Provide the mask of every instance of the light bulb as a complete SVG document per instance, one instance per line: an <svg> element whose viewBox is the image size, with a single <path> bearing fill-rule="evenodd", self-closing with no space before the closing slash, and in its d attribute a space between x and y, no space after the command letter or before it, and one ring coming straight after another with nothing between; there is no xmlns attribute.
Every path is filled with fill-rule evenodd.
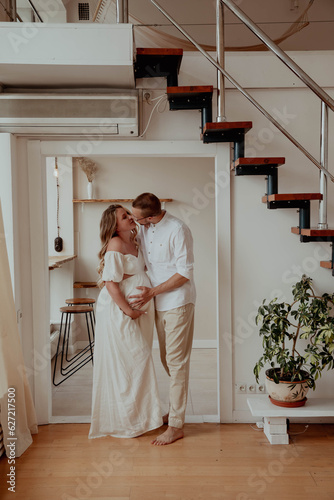
<svg viewBox="0 0 334 500"><path fill-rule="evenodd" d="M54 169L53 174L57 179L59 175L58 163L57 162L57 158L55 158L55 165Z"/></svg>

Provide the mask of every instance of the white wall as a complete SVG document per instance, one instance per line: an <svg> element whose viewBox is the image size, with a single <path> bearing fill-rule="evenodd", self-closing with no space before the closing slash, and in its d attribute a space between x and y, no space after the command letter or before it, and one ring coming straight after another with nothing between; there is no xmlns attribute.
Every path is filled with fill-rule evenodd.
<svg viewBox="0 0 334 500"><path fill-rule="evenodd" d="M232 332L221 332L223 339L222 349L230 350L233 362L233 378L230 382L235 391L235 383L254 383L253 366L261 354L261 342L254 321L257 309L263 298L277 296L291 300L291 285L305 273L313 278L315 287L320 294L334 291L334 279L329 271L319 267L320 260L330 260L330 243L300 243L299 238L291 233L291 227L299 225L297 210L267 210L260 198L266 193L264 176L236 177L232 174L229 187L231 191L232 257ZM320 101L277 61L269 54L230 54L227 59L227 70L238 77L257 101L263 106L319 160ZM228 120L253 121L253 127L246 137L246 156L286 156L286 165L279 167L279 192L319 192L318 169L299 151L259 112L236 90L228 88L226 95L226 115ZM199 137L200 115L195 111L169 111L160 106L161 113L155 113L146 137L151 140L180 138L191 140ZM334 93L333 80L331 75L333 52L315 53L292 53L292 57L333 97ZM179 85L204 84L214 84L214 75L207 62L199 60L201 56L190 54L185 56L179 78ZM233 421L250 421L246 400L249 395L234 392ZM309 397L333 397L332 383L334 372L326 372L318 382L316 394L311 393ZM334 227L334 210L333 183L328 182L328 222L330 227ZM158 82L154 88L154 81L142 80L143 93L147 84L153 98L163 93ZM333 174L334 148L333 141L329 141L329 168ZM318 219L318 202L312 202L312 225L316 226ZM147 122L152 106L144 104L144 127ZM329 138L333 132L334 119L333 113L329 112ZM196 75L192 81L192 68Z"/></svg>
<svg viewBox="0 0 334 500"><path fill-rule="evenodd" d="M300 279L303 273L312 277L317 291L321 294L325 292L334 293L334 279L329 271L319 267L320 260L331 260L330 243L300 243L298 236L291 234L291 227L298 225L298 214L296 209L282 210L267 210L266 205L261 203L261 197L266 193L264 177L253 177L235 177L231 178L233 230L233 333L235 345L234 354L234 381L250 383L254 381L252 371L255 363L261 354L261 342L254 320L258 306L264 298L279 297L283 300L291 301L291 285ZM267 120L232 90L228 97L228 112L238 119L252 120L254 125L246 140L246 152L251 156L286 156L286 164L279 168L279 193L300 192L319 192L318 171L308 160L283 137L269 126ZM253 91L252 95L270 110L276 109L285 116L287 129L317 158L319 158L319 102L305 89ZM333 397L333 372L326 372L317 385L317 392L308 397ZM243 411L247 412L246 395L235 393L235 418L238 422L243 419ZM334 211L333 184L328 182L328 221L331 228L334 224ZM318 202L311 202L312 226L316 226L318 221ZM333 145L330 140L330 169L333 173ZM329 93L334 94L331 88Z"/></svg>
<svg viewBox="0 0 334 500"><path fill-rule="evenodd" d="M59 178L58 176L59 188L59 234L63 241L63 250L60 252L56 252L54 246L54 241L57 236L57 194L56 179L53 174L55 163L55 158L46 158L47 209L48 225L48 244L49 256L69 256L74 254L73 217L73 204L72 199L73 193L72 170L65 158L58 158ZM59 268L49 271L50 289L50 323L60 323L60 315L59 308L65 305L65 300L73 296L73 277L74 263L71 261L64 264Z"/></svg>
<svg viewBox="0 0 334 500"><path fill-rule="evenodd" d="M14 159L12 153L12 146L13 136L10 134L0 134L0 147L2 159L1 164L1 171L0 196L4 221L4 226L5 234L1 237L5 237L6 241L10 270L13 286L13 291L15 282L14 277L14 229L13 196L13 185Z"/></svg>
<svg viewBox="0 0 334 500"><path fill-rule="evenodd" d="M234 388L235 382L253 382L252 369L261 352L261 342L253 321L258 304L265 296L277 295L290 297L291 282L305 272L313 277L316 290L320 293L333 291L334 283L331 272L318 266L319 260L329 259L329 244L300 243L298 237L290 233L290 227L298 224L296 210L267 210L260 197L265 193L264 179L259 177L244 177L236 178L232 175L230 179L219 192L219 200L231 193L232 265L232 312L233 318L231 331L220 331L223 342L222 351L233 363L233 374L227 384ZM261 80L252 79L251 92L270 110L277 109L285 118L289 130L315 155L319 158L319 104L309 91L295 85L289 88L283 79L279 68L266 55L261 59L256 53L256 66L250 53L241 58L238 53L235 57L239 65L243 65L245 74L256 71L262 79L264 73L268 82L268 89L261 89ZM239 95L233 90L227 90L227 115L229 120L253 120L253 129L247 136L246 154L253 156L286 156L286 165L280 167L279 192L318 192L318 174L316 168L297 151L278 132L273 132L268 122ZM190 165L192 161L186 160L174 175L174 166L165 170L156 177L152 175L153 167L151 162L121 160L101 155L97 162L104 156L101 172L111 172L107 191L109 196L114 197L114 185L119 197L135 196L141 182L151 186L153 191L160 195L159 189L165 188L164 182L168 182L168 192L161 194L182 200L184 195L177 195L179 174L184 171L187 175L183 182L187 193L189 206L196 210L196 201L191 195L195 186L203 192L208 179L207 173L193 177ZM200 114L195 111L185 111L171 112L161 107L160 112L154 114L149 130L141 144L145 148L145 141L168 141L199 140ZM95 228L102 207L94 206L76 207L75 226L85 227L80 236L80 249L85 257L82 266L76 269L78 279L90 279L92 266L86 265L85 231ZM320 82L333 97L334 91L332 82L333 52L320 54L322 65L316 64L317 54L298 54L304 65L312 68L313 62ZM19 139L22 148L19 152L20 166L23 170L18 180L18 188L24 198L19 203L22 224L26 223L27 195L24 191L27 176L24 154L25 140ZM187 64L187 55L184 62L188 72L181 77L190 82L192 67L203 81L208 75L208 84L212 75L206 72L206 65L200 56L191 55L191 64ZM250 419L245 396L236 394L231 412L232 419L239 421ZM144 179L129 180L129 189L119 190L126 169L133 171L137 165L150 174ZM327 372L319 382L316 397L333 396L332 388L333 372ZM333 185L329 182L329 225L333 226L334 209L333 204ZM151 86L152 97L162 94L160 84L142 81L143 90ZM86 145L87 156L92 156L89 151L103 150L103 142L96 147L88 141L81 141L80 145ZM197 288L206 287L205 267L199 268L202 274L197 282ZM83 221L87 214L94 215L93 226L86 229ZM144 116L143 121L145 126L153 106L144 104ZM29 281L29 262L24 258L25 250L20 254L26 266L23 271ZM221 227L220 239L229 239L228 228ZM330 168L333 173L333 147L331 141ZM317 203L312 208L312 220L315 225ZM98 196L104 195L102 188L104 184L100 179ZM195 219L189 219L195 234L197 230ZM78 179L78 189L81 184L84 193L84 177ZM333 117L330 113L330 135L333 130ZM203 304L198 300L198 314L202 313ZM22 288L28 292L28 283L22 283ZM198 261L205 260L204 249ZM95 258L98 247L91 248ZM27 227L23 225L23 237L27 231ZM203 236L196 234L196 241ZM28 296L24 305L28 306ZM124 141L125 151L128 144ZM150 154L152 146L146 152Z"/></svg>
<svg viewBox="0 0 334 500"><path fill-rule="evenodd" d="M189 226L193 234L195 259L195 281L197 285L198 302L199 306L196 313L195 340L202 340L208 346L215 342L217 334L216 329L215 282L216 270L215 247L215 215L214 192L212 198L204 200L205 207L198 213L188 209L200 195L200 190L214 179L214 160L210 158L118 158L90 157L99 166L94 185L94 197L102 199L118 198L125 199L132 199L142 192L153 192L160 198L173 198L173 203L167 203L165 208L174 215L184 220ZM76 236L76 245L75 252L78 256L75 262L75 281L93 281L97 279L96 268L98 264L97 254L100 248L99 227L102 212L108 207L109 203L83 204L74 204L74 225ZM85 175L78 166L74 166L74 198L85 198L87 181ZM124 205L130 209L131 202Z"/></svg>

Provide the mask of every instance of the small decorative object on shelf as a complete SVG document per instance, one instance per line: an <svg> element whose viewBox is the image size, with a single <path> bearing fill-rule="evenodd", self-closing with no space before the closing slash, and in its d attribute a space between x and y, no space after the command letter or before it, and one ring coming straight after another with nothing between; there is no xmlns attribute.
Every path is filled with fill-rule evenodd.
<svg viewBox="0 0 334 500"><path fill-rule="evenodd" d="M93 181L95 177L95 175L97 171L97 167L96 163L88 158L82 157L77 157L76 159L81 168L86 175L87 177L88 182L87 189L87 199L93 199Z"/></svg>

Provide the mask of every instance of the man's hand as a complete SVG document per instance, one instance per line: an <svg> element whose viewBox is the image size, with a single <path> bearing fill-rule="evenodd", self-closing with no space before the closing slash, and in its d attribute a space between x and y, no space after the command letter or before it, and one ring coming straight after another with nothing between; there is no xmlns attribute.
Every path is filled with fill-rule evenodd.
<svg viewBox="0 0 334 500"><path fill-rule="evenodd" d="M152 288L147 287L143 286L138 286L137 289L141 290L141 293L137 295L132 295L128 297L130 299L129 304L130 304L132 308L141 310L140 309L155 296Z"/></svg>

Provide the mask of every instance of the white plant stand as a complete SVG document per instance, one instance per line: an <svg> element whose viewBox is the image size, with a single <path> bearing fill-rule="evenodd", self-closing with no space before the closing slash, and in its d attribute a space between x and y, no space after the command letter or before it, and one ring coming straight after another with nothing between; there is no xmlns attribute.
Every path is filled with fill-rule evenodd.
<svg viewBox="0 0 334 500"><path fill-rule="evenodd" d="M287 418L296 417L308 418L315 417L334 417L334 399L309 398L304 407L290 408L278 407L271 403L267 394L266 396L247 399L248 405L253 416L264 418L264 432L266 436L271 444L289 444L289 436L287 432Z"/></svg>

